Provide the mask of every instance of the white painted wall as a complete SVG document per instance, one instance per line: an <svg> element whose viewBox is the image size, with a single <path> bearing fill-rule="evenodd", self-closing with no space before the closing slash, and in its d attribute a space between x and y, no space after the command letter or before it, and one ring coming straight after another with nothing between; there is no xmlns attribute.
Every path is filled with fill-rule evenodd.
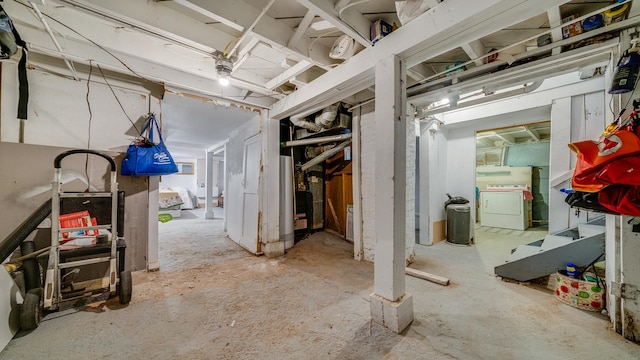
<svg viewBox="0 0 640 360"><path fill-rule="evenodd" d="M434 124L428 127L429 124L423 122L420 129L421 133L419 140L420 162L419 168L420 174L420 185L421 190L419 200L423 205L421 209L419 221L420 237L417 242L423 245L432 245L434 242L434 223L444 219L445 217L444 203L447 199L446 195L447 173L441 171L447 162L447 153L446 138L442 129Z"/></svg>
<svg viewBox="0 0 640 360"><path fill-rule="evenodd" d="M190 191L192 195L196 195L198 190L197 177L197 159L181 158L174 158L174 161L179 162L192 162L195 168L194 174L178 174L166 175L161 177L160 186L164 186L168 187L177 186L182 187ZM217 176L214 178L217 179Z"/></svg>
<svg viewBox="0 0 640 360"><path fill-rule="evenodd" d="M120 108L110 89L104 84L104 80L94 71L89 89L89 105L86 100L88 74L78 73L84 79L77 81L41 71L28 71L30 99L28 109L28 118L25 122L24 142L30 144L57 146L86 149L90 138L90 148L98 150L114 150L123 153L137 132ZM18 86L16 64L9 62L2 62L2 91L0 103L2 123L0 125L0 141L11 142L18 142L20 122L17 118ZM140 127L141 123L140 119L150 111L150 104L155 103L155 107L159 110L159 99L153 98L149 92L141 86L112 79L108 80L130 118Z"/></svg>
<svg viewBox="0 0 640 360"><path fill-rule="evenodd" d="M587 80L580 80L575 72L546 80L541 87L532 93L508 99L448 112L436 116L445 122L442 140L446 143L446 162L442 163L439 159L443 155L430 149L429 160L431 164L438 164L430 173L446 174L445 189L430 189L429 196L432 213L430 217L437 219L438 213L444 218L443 201L435 201L442 198L444 192L465 197L472 201L471 207L475 209L475 135L477 131L552 119L552 134L550 174L551 181L569 170L571 155L566 143L571 142L572 113L571 109L572 97L584 98L585 94L597 93L601 95L587 95L591 104L598 103L592 107L583 107L584 114L572 116L583 119L588 112L591 122L597 113L599 125L605 123L601 107L605 85L604 76ZM566 228L567 224L553 221L564 216L569 217L569 207L564 202L564 195L551 188L550 193L550 231L559 227ZM586 136L585 132L577 132L576 137ZM561 166L557 161L563 161Z"/></svg>
<svg viewBox="0 0 640 360"><path fill-rule="evenodd" d="M375 196L375 168L376 164L375 155L376 144L375 139L375 118L374 105L370 104L362 107L360 120L361 138L361 195L362 207L362 225L363 259L369 261L373 261L376 241L375 218L376 211ZM415 141L415 130L412 123L407 129L407 173L407 182L406 237L405 255L407 260L411 260L414 254L415 234L415 165L416 146ZM357 196L357 190L355 190L354 196Z"/></svg>
<svg viewBox="0 0 640 360"><path fill-rule="evenodd" d="M87 91L88 68L81 65L77 66L79 81L58 75L68 72L62 63L35 56L28 61L37 68L28 70L30 97L28 107L28 120L24 120L24 143L36 145L99 150L113 156L123 153L137 133L127 116L140 128L146 114L150 111L160 115L162 87L151 84L140 85L139 80L123 76L107 78L124 109L123 111L98 71L94 69L89 87ZM136 224L137 233L143 236L131 235L125 237L128 245L127 256L129 265L135 262L134 270L143 269L145 262L148 269L158 268L157 225L157 206L147 206L158 201L158 177L152 177L142 186L136 182L135 191L127 190L127 209L125 215L125 223L146 211L149 215L144 217L146 224ZM16 63L2 62L0 106L0 142L20 142L20 122L17 118L18 85ZM22 176L29 177L33 174L26 173ZM26 156L22 161L31 162ZM124 189L123 182L122 180L119 188ZM128 225L125 230L134 228ZM52 173L54 164L50 164Z"/></svg>

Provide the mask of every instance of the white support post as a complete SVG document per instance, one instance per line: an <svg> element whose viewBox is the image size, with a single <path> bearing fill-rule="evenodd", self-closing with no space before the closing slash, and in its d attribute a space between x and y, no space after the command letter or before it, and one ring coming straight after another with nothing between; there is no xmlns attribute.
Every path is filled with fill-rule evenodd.
<svg viewBox="0 0 640 360"><path fill-rule="evenodd" d="M360 106L357 110L357 114L352 114L352 143L351 147L352 155L352 188L354 189L353 200L353 216L354 232L353 236L354 242L354 259L360 261L364 258L364 248L362 222L362 192L361 153L361 119L362 109Z"/></svg>
<svg viewBox="0 0 640 360"><path fill-rule="evenodd" d="M224 167L223 174L223 182L224 186L223 191L223 201L227 198L228 190L228 179L227 174L228 170L227 159L227 147L228 143L224 143L224 158L223 163ZM227 206L223 206L223 210L224 224L223 228L224 232L227 232L227 223L228 225L227 216Z"/></svg>
<svg viewBox="0 0 640 360"><path fill-rule="evenodd" d="M422 245L433 245L433 238L431 234L430 220L431 218L430 213L429 178L430 174L429 170L430 166L429 137L431 136L425 123L421 123L420 130L420 135L418 149L419 154L418 158L420 162L419 167L419 184L415 184L420 188L419 200L418 198L420 211L419 226L420 231L418 243Z"/></svg>
<svg viewBox="0 0 640 360"><path fill-rule="evenodd" d="M394 55L379 62L375 67L376 88L375 112L376 134L376 184L376 242L374 264L374 291L371 295L370 307L372 320L398 333L403 331L413 320L413 305L411 295L405 293L406 181L407 120L406 115L406 67L404 61Z"/></svg>
<svg viewBox="0 0 640 360"><path fill-rule="evenodd" d="M147 255L147 271L155 271L159 270L159 257L158 234L158 213L159 211L158 206L151 206L151 204L158 204L159 198L159 184L160 180L158 176L150 176L148 179L149 189L148 187L149 197L149 211L148 226Z"/></svg>
<svg viewBox="0 0 640 360"><path fill-rule="evenodd" d="M213 178L213 167L214 163L213 158L214 155L212 151L208 151L206 154L206 173L205 177L206 181L205 190L205 210L204 219L214 219L213 202L213 197L212 192L214 179Z"/></svg>

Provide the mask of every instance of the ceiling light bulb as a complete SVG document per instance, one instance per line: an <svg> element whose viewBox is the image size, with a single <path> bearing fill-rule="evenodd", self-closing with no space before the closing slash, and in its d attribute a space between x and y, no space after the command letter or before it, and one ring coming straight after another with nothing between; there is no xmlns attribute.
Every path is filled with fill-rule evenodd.
<svg viewBox="0 0 640 360"><path fill-rule="evenodd" d="M219 84L223 86L228 86L229 84L229 80L227 76L223 76L219 78Z"/></svg>

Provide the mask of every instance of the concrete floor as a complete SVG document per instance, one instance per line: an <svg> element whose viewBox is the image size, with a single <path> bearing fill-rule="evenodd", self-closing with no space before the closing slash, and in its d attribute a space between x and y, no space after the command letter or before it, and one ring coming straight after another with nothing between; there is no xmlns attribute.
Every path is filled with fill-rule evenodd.
<svg viewBox="0 0 640 360"><path fill-rule="evenodd" d="M74 311L49 314L38 328L30 333L20 333L0 354L1 359L293 359L640 359L640 347L625 340L611 330L605 317L560 304L547 289L500 281L493 274L493 266L504 259L502 252L508 253L508 241L525 242L537 235L503 234L494 229L478 229L475 246L461 246L439 243L431 247L418 246L412 267L450 278L452 284L446 287L411 277L406 278L407 291L414 296L414 323L402 334L395 334L369 321L369 298L373 285L373 264L352 260L352 244L321 231L299 242L281 259L251 256L221 234L222 220L184 219L163 224L183 229L162 229L160 272L135 274L133 300L127 307L120 306L115 299ZM207 235L199 237L189 233L187 237L175 235L188 231Z"/></svg>

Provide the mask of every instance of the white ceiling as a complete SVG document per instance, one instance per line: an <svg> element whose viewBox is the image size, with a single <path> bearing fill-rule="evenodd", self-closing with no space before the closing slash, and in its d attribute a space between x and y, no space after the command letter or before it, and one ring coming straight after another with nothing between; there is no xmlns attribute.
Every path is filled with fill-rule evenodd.
<svg viewBox="0 0 640 360"><path fill-rule="evenodd" d="M204 158L206 149L213 145L223 142L233 130L245 124L250 120L259 115L255 112L238 108L220 105L213 101L207 101L203 98L188 97L175 94L167 93L163 99L162 110L162 120L164 139L174 158Z"/></svg>
<svg viewBox="0 0 640 360"><path fill-rule="evenodd" d="M329 59L329 49L337 37L345 34L351 36L365 48L370 48L369 32L372 21L381 19L400 26L394 0L154 0L7 0L2 3L32 52L56 58L65 57L72 63L98 63L105 69L154 80L177 92L190 93L267 110L287 98L295 99L301 90L347 68L350 61ZM447 33L437 29L432 41L421 41L423 48L410 49L415 60L408 70L410 95L439 91L446 92L447 88L499 70L498 65L507 66L503 60L491 64L469 61L483 56L492 49L515 55L515 59L527 59L531 53L538 57L550 55L552 46L537 51L536 37L550 30L552 23L559 28L551 33L558 39L560 19L570 15L583 15L612 3L604 0L539 0L535 2L490 0L466 3L462 0L429 0L433 4L432 15L458 25ZM170 139L176 146L193 143L211 145L224 130L229 130L236 120L217 126L219 120L237 115L220 108L191 99L168 96L164 109ZM475 27L477 36L465 35L466 42L452 40L445 52L431 53L428 47L458 38L468 24L457 18L457 13L438 12L439 7L453 8L457 5L485 10L492 9L504 11L495 15L496 21L484 21ZM223 87L217 83L216 58L224 55L234 62L230 86ZM373 97L368 85L346 94L348 102ZM444 73L446 67L457 62L468 63L465 71L452 74ZM214 113L205 121L200 117L178 115L178 111ZM329 29L316 31L309 25L322 21L331 25ZM521 9L513 19L505 19L511 7ZM55 45L45 27L46 21L59 45ZM197 134L187 134L210 124L212 128ZM392 46L382 38L375 48ZM44 22L36 15L35 7L44 14ZM200 106L210 106L205 110L192 110ZM70 69L64 75L72 77L74 72ZM632 14L638 13L637 6L632 8ZM407 35L421 37L420 32Z"/></svg>

